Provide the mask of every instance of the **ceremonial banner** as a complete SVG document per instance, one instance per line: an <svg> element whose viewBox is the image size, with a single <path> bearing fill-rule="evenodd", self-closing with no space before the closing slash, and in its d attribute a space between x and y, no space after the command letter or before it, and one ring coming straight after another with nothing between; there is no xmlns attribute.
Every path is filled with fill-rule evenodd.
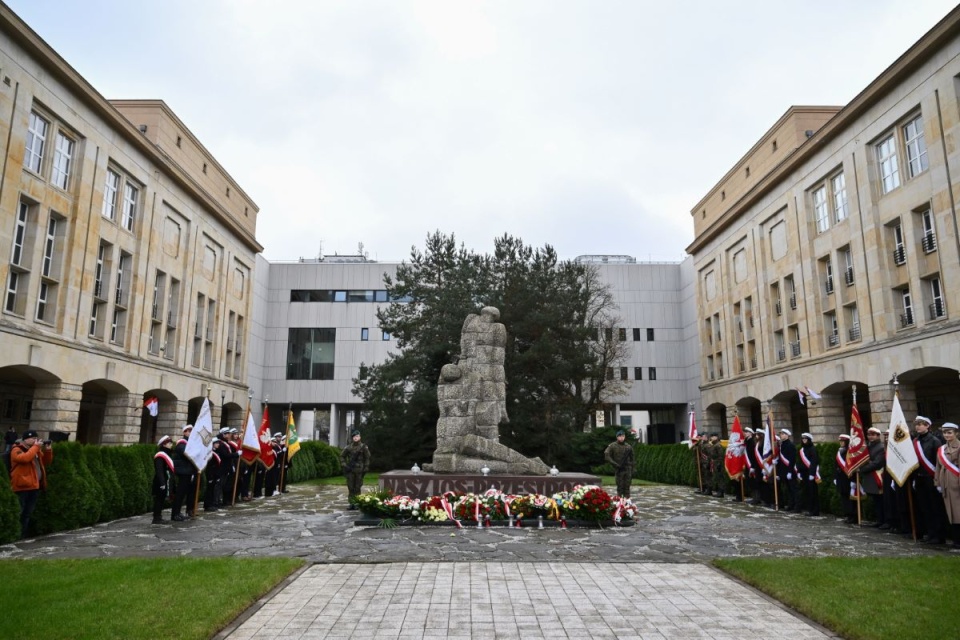
<svg viewBox="0 0 960 640"><path fill-rule="evenodd" d="M276 461L276 457L273 449L271 445L272 436L269 423L268 407L265 406L261 424L258 435L260 450L260 459L267 469L271 469L274 465Z"/></svg>
<svg viewBox="0 0 960 640"><path fill-rule="evenodd" d="M213 453L213 446L214 436L210 404L208 399L204 399L200 412L191 432L184 451L185 456L190 459L200 473L204 470Z"/></svg>
<svg viewBox="0 0 960 640"><path fill-rule="evenodd" d="M300 449L300 444L293 417L292 411L288 411L288 419L286 439L288 460L292 458Z"/></svg>
<svg viewBox="0 0 960 640"><path fill-rule="evenodd" d="M851 414L850 441L846 457L847 463L847 472L850 476L861 466L869 460L869 452L863 427L858 409L854 403Z"/></svg>
<svg viewBox="0 0 960 640"><path fill-rule="evenodd" d="M897 394L895 394L893 404L886 453L886 467L894 481L900 486L904 485L912 471L918 468L919 462Z"/></svg>
<svg viewBox="0 0 960 640"><path fill-rule="evenodd" d="M764 438L763 457L766 464L771 465L779 455L777 440L774 430L772 411L769 411L764 424Z"/></svg>
<svg viewBox="0 0 960 640"><path fill-rule="evenodd" d="M697 428L695 420L695 412L691 411L689 414L688 441L688 447L692 449L698 436Z"/></svg>
<svg viewBox="0 0 960 640"><path fill-rule="evenodd" d="M742 475L747 465L747 461L745 453L744 436L739 416L735 416L732 428L730 434L726 451L724 464L728 476L733 480L739 479Z"/></svg>
<svg viewBox="0 0 960 640"><path fill-rule="evenodd" d="M241 456L245 463L251 464L256 461L260 454L260 444L258 431L254 422L250 409L248 408L241 441L242 443L242 449Z"/></svg>

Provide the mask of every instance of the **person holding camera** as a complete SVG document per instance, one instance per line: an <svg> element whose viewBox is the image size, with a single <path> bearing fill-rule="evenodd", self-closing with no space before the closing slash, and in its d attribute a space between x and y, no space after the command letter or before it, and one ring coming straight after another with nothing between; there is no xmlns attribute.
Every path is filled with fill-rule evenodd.
<svg viewBox="0 0 960 640"><path fill-rule="evenodd" d="M35 509L41 488L46 490L46 466L52 462L53 452L50 440L39 441L37 431L29 430L23 433L21 441L13 446L11 450L11 485L20 502L21 508L21 538L27 537L30 517Z"/></svg>

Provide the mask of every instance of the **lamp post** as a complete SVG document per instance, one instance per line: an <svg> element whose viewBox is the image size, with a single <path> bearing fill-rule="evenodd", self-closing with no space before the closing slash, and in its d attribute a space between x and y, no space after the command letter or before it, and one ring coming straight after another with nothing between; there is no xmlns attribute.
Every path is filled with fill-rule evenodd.
<svg viewBox="0 0 960 640"><path fill-rule="evenodd" d="M226 414L224 406L225 402L226 390L221 390L221 403L220 407L221 411L221 420L220 427L223 428L226 424Z"/></svg>

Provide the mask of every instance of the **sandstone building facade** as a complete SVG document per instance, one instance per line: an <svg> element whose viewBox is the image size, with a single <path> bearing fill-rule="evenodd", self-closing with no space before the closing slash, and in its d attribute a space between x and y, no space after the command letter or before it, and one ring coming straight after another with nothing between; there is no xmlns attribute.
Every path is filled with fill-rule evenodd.
<svg viewBox="0 0 960 640"><path fill-rule="evenodd" d="M896 384L906 414L922 413L937 422L956 420L960 407L960 239L957 214L960 168L960 10L953 11L844 107L792 107L692 210L696 237L687 250L694 256L697 286L701 386L706 428L725 428L736 413L749 426L771 413L777 425L832 437L848 427L854 395L863 421L886 428ZM804 395L797 391L808 387L822 397Z"/></svg>
<svg viewBox="0 0 960 640"><path fill-rule="evenodd" d="M0 4L0 209L0 281L4 282L0 323L0 429L33 429L86 442L118 444L153 440L161 433L174 434L196 415L202 399L208 395L215 406L215 419L239 423L247 403L247 350L255 257L262 249L255 237L258 208L163 101L107 101L5 5ZM143 409L146 398L159 398L159 415L155 420Z"/></svg>

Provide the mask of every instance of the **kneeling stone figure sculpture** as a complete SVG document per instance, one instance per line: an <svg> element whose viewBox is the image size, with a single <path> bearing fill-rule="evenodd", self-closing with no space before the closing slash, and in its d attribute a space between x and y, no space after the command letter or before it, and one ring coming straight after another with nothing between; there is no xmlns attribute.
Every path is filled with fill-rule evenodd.
<svg viewBox="0 0 960 640"><path fill-rule="evenodd" d="M425 465L424 470L440 473L477 473L485 465L494 473L537 475L549 473L549 467L538 458L528 458L516 451L499 443L498 425L502 422L508 422L504 368L506 337L506 327L498 321L501 313L494 307L484 307L479 315L469 314L463 325L461 336L461 353L459 363L443 365L438 386L438 400L440 416L437 426L437 445L432 465Z"/></svg>

